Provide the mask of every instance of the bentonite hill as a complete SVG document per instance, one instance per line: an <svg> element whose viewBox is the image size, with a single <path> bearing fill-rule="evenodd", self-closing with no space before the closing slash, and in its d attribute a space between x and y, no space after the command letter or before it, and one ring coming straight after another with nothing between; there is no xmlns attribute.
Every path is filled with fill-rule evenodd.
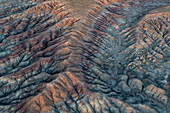
<svg viewBox="0 0 170 113"><path fill-rule="evenodd" d="M170 35L169 31L170 27L170 0L0 0L0 113L170 113Z"/></svg>

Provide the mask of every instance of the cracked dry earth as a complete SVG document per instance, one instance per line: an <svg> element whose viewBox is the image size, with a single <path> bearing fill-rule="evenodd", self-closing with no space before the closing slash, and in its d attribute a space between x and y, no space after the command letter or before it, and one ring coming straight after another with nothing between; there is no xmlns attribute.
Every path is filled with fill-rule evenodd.
<svg viewBox="0 0 170 113"><path fill-rule="evenodd" d="M170 15L169 10L170 0L95 0L95 2L91 0L78 1L58 0L0 0L0 113L170 113L170 48L169 19Z"/></svg>

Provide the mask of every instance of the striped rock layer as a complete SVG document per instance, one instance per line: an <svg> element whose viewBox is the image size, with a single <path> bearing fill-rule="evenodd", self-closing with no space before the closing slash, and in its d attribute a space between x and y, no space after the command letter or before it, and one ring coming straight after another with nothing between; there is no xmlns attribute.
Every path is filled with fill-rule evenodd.
<svg viewBox="0 0 170 113"><path fill-rule="evenodd" d="M166 113L170 112L170 59L169 12L168 8L170 4L169 0L96 0L95 4L89 12L87 16L84 21L79 20L77 16L72 13L75 9L71 9L67 1L51 0L19 0L11 1L3 0L0 3L0 112L5 113Z"/></svg>

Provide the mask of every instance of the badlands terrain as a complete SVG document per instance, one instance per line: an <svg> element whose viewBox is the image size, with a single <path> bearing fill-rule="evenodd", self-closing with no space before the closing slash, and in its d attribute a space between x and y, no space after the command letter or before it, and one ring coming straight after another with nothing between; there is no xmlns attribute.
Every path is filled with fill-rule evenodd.
<svg viewBox="0 0 170 113"><path fill-rule="evenodd" d="M0 0L0 113L170 113L170 36L169 32L170 18L170 0Z"/></svg>

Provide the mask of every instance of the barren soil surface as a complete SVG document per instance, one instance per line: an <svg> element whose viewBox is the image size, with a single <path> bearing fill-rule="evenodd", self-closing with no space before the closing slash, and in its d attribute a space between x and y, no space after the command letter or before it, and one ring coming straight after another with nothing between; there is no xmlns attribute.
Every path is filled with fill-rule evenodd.
<svg viewBox="0 0 170 113"><path fill-rule="evenodd" d="M170 0L0 0L0 113L170 113L170 35L169 31L170 21Z"/></svg>

